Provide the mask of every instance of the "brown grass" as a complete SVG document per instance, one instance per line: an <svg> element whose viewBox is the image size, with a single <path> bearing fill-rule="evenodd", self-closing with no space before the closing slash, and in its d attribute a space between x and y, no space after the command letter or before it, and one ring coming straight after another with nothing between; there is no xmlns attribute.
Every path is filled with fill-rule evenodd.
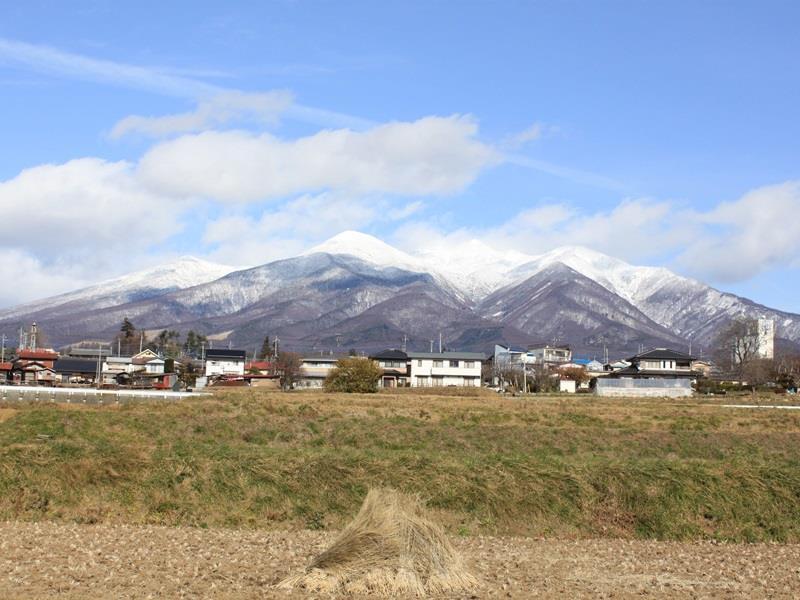
<svg viewBox="0 0 800 600"><path fill-rule="evenodd" d="M355 519L342 531L329 548L312 560L303 574L283 581L280 585L286 588L302 588L315 593L333 593L426 596L454 591L461 592L473 590L478 583L465 569L461 559L451 545L441 528L425 516L422 504L418 497L387 489L371 489Z"/></svg>
<svg viewBox="0 0 800 600"><path fill-rule="evenodd" d="M3 422L11 418L17 414L16 410L9 408L0 408L0 422Z"/></svg>

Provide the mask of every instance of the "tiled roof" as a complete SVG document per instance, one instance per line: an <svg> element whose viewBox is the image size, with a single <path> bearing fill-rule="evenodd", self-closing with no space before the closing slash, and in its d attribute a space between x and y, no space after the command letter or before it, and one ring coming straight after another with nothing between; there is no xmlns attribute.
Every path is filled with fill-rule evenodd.
<svg viewBox="0 0 800 600"><path fill-rule="evenodd" d="M689 354L665 348L657 348L637 355L628 359L629 362L633 362L637 360L650 360L648 359L657 360L692 360L692 358Z"/></svg>
<svg viewBox="0 0 800 600"><path fill-rule="evenodd" d="M36 350L19 350L17 353L17 357L21 359L44 360L56 360L60 355L55 351L40 349Z"/></svg>

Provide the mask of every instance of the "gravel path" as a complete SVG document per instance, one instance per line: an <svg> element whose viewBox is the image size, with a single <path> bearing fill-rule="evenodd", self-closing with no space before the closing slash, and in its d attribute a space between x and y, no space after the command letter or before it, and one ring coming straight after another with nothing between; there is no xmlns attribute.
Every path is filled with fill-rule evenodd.
<svg viewBox="0 0 800 600"><path fill-rule="evenodd" d="M65 525L50 523L0 523L0 598L289 598L293 596L272 587L287 575L297 573L331 538L331 533L216 530L143 526ZM598 540L572 541L474 537L453 540L482 582L472 598L501 597L619 598L624 597L677 598L800 598L800 545L758 544L746 545Z"/></svg>

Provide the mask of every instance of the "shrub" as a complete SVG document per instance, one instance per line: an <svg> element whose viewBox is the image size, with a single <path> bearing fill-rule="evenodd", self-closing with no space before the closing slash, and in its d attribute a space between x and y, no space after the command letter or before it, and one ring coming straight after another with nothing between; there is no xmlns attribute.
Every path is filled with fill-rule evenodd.
<svg viewBox="0 0 800 600"><path fill-rule="evenodd" d="M382 372L377 363L371 360L357 357L339 359L337 366L330 372L325 381L324 387L326 391L356 393L370 393L376 391Z"/></svg>

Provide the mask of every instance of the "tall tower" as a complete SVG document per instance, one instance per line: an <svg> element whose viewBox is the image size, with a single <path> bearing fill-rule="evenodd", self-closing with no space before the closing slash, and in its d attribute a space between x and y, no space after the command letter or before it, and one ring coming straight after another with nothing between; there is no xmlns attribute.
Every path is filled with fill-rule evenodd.
<svg viewBox="0 0 800 600"><path fill-rule="evenodd" d="M766 359L774 359L774 347L775 325L774 320L765 318L758 318L758 335L757 354L759 358Z"/></svg>

